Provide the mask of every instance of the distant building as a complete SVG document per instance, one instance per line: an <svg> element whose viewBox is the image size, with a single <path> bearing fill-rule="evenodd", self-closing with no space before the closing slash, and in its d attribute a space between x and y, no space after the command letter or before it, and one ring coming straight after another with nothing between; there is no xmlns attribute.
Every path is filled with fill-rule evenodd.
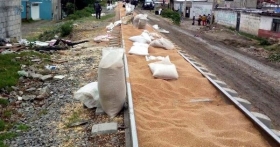
<svg viewBox="0 0 280 147"><path fill-rule="evenodd" d="M19 0L0 0L0 38L6 39L7 38L13 39L14 38L18 40L21 39L21 9L22 11L21 5Z"/></svg>
<svg viewBox="0 0 280 147"><path fill-rule="evenodd" d="M60 20L61 18L61 0L21 0L22 7L23 9L21 14L21 18L24 19L28 18L27 19L31 18L34 20L41 20L39 19L48 20Z"/></svg>

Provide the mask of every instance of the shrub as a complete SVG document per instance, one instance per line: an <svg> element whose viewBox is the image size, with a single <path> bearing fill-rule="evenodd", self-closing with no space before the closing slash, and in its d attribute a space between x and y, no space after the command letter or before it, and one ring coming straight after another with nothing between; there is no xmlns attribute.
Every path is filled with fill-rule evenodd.
<svg viewBox="0 0 280 147"><path fill-rule="evenodd" d="M179 13L177 12L175 12L169 9L165 9L163 10L161 15L163 16L161 17L170 18L171 18L174 23L178 25L180 24L180 18L181 20Z"/></svg>
<svg viewBox="0 0 280 147"><path fill-rule="evenodd" d="M64 37L68 35L72 32L73 27L73 23L71 22L68 22L64 23L61 27L61 36Z"/></svg>
<svg viewBox="0 0 280 147"><path fill-rule="evenodd" d="M271 61L280 62L280 53L274 53L269 55L269 60Z"/></svg>

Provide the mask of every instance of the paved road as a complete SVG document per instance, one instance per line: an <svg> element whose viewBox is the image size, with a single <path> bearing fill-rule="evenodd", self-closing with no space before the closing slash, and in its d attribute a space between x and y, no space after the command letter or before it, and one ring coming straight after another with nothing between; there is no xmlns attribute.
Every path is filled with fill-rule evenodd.
<svg viewBox="0 0 280 147"><path fill-rule="evenodd" d="M171 32L166 35L169 39L181 48L186 51L189 55L194 57L201 63L205 65L210 71L218 76L218 78L226 82L231 88L235 90L239 93L240 97L244 98L250 101L254 107L253 111L261 112L269 116L272 120L273 124L275 128L280 129L280 82L280 70L279 66L270 66L265 62L246 54L239 51L235 48L227 46L216 41L209 39L205 39L208 37L194 37L194 33L187 30L171 24L160 17L153 15L149 15L150 20L149 21L150 25L159 24L163 28Z"/></svg>

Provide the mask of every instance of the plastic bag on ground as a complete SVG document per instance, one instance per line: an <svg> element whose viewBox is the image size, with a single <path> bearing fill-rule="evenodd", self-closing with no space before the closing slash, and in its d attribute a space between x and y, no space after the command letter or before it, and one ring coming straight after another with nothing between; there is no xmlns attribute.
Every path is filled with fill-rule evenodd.
<svg viewBox="0 0 280 147"><path fill-rule="evenodd" d="M164 38L162 38L154 40L149 44L154 47L159 47L164 48L168 50L171 50L175 48L175 47L172 42L171 42L168 40Z"/></svg>
<svg viewBox="0 0 280 147"><path fill-rule="evenodd" d="M103 55L101 60L99 64L98 73L98 86L100 99L100 103L102 108L110 117L114 117L120 112L123 107L125 101L126 93L125 77L124 68L123 57L124 53L124 49L114 49L108 48L110 49L102 49L107 51L102 52Z"/></svg>
<svg viewBox="0 0 280 147"><path fill-rule="evenodd" d="M112 24L111 22L110 24L106 26L107 31L108 30L112 30L114 26L113 22Z"/></svg>
<svg viewBox="0 0 280 147"><path fill-rule="evenodd" d="M74 94L74 99L79 100L83 103L86 107L91 108L97 107L99 103L99 97L98 88L98 84L97 82L93 82L91 83L90 83L86 85L81 88L76 92Z"/></svg>
<svg viewBox="0 0 280 147"><path fill-rule="evenodd" d="M168 56L166 57L165 58L165 59L161 61L148 64L149 67L153 75L153 77L163 79L169 80L172 79L178 79L178 73L176 69L176 66L170 62L169 56Z"/></svg>

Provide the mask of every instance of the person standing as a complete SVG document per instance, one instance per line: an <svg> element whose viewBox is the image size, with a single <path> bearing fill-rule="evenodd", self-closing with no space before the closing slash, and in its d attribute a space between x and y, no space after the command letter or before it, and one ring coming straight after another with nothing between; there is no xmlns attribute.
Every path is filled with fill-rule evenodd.
<svg viewBox="0 0 280 147"><path fill-rule="evenodd" d="M212 15L208 14L207 19L207 25L210 25L211 20L211 16Z"/></svg>
<svg viewBox="0 0 280 147"><path fill-rule="evenodd" d="M98 1L95 3L95 5L96 19L100 19L102 8Z"/></svg>
<svg viewBox="0 0 280 147"><path fill-rule="evenodd" d="M205 26L206 24L206 22L207 18L205 14L202 16L202 25Z"/></svg>
<svg viewBox="0 0 280 147"><path fill-rule="evenodd" d="M198 20L198 25L200 26L201 25L202 17L200 14Z"/></svg>

